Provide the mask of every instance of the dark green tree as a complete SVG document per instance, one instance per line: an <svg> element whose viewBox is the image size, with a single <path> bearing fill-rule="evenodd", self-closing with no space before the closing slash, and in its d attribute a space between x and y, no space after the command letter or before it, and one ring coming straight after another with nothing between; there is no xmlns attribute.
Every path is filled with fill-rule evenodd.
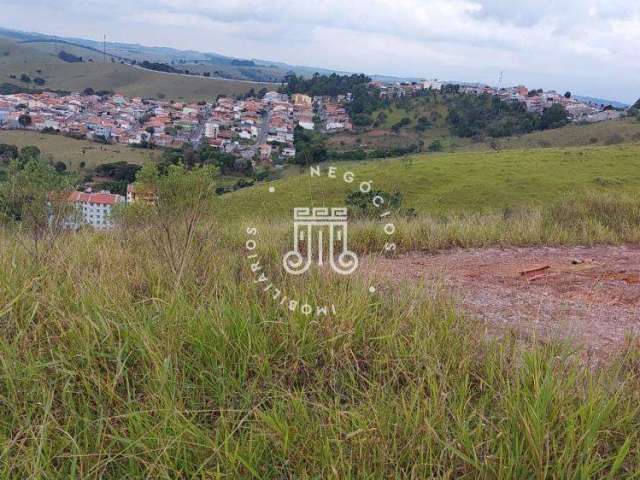
<svg viewBox="0 0 640 480"><path fill-rule="evenodd" d="M567 111L561 104L555 104L550 107L544 110L540 122L540 128L543 130L547 129L558 128L568 124L569 122L569 116Z"/></svg>

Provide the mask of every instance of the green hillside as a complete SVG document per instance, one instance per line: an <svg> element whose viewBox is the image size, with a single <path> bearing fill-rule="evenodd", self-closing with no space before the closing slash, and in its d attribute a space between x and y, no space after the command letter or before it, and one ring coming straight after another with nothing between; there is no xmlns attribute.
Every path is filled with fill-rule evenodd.
<svg viewBox="0 0 640 480"><path fill-rule="evenodd" d="M161 94L168 99L196 101L214 98L218 95L234 95L247 92L251 88L258 90L264 87L273 88L273 84L217 79L192 76L167 74L147 70L117 63L101 63L97 62L67 63L57 58L53 52L48 53L34 48L29 44L19 44L10 40L0 38L0 85L5 82L33 88L34 84L23 84L19 79L23 72L32 78L40 77L46 80L44 87L56 90L81 91L88 87L98 90L112 90L131 96L157 97ZM83 53L75 50L71 53L79 55Z"/></svg>
<svg viewBox="0 0 640 480"><path fill-rule="evenodd" d="M626 143L640 143L640 121L634 118L624 118L619 120L615 120L583 125L571 124L561 128L534 132L524 135L505 138L497 140L499 147L509 149L560 147L572 147L592 145L612 145ZM466 144L468 149L491 148L484 142L480 144Z"/></svg>
<svg viewBox="0 0 640 480"><path fill-rule="evenodd" d="M403 206L414 208L420 213L432 213L486 209L496 209L549 203L569 193L590 191L637 192L640 187L640 146L622 146L524 150L517 151L423 155L402 159L378 160L356 163L333 163L338 167L338 180L326 177L310 179L308 174L290 177L271 183L276 192L269 193L266 185L245 189L223 197L224 215L266 218L285 218L291 215L293 208L299 206L337 206L344 205L346 195L357 188L359 181L373 180L374 188L389 192L399 190L405 198ZM348 168L356 174L356 181L349 186L339 179Z"/></svg>
<svg viewBox="0 0 640 480"><path fill-rule="evenodd" d="M482 135L466 138L456 136L451 132L447 119L451 110L446 97L441 95L426 95L418 97L391 101L370 115L374 122L370 128L332 135L328 140L328 147L333 150L341 151L359 148L368 149L383 149L421 143L427 146L435 140L439 141L445 151L511 149L585 146L594 145L606 145L640 142L640 123L635 117L584 125L571 124L561 128L542 130L493 139L488 135Z"/></svg>
<svg viewBox="0 0 640 480"><path fill-rule="evenodd" d="M26 45L18 43L0 36L0 69L5 70L12 67L17 68L23 65L31 62L46 63L61 63L62 61L55 57Z"/></svg>
<svg viewBox="0 0 640 480"><path fill-rule="evenodd" d="M68 169L76 171L80 169L80 163L84 162L85 168L90 169L104 163L123 161L130 163L142 164L159 156L159 151L144 149L136 149L123 145L105 145L90 141L73 139L62 135L46 134L30 131L10 130L12 131L0 130L0 143L15 145L21 148L28 145L36 145L45 155L52 155L54 160L64 162Z"/></svg>

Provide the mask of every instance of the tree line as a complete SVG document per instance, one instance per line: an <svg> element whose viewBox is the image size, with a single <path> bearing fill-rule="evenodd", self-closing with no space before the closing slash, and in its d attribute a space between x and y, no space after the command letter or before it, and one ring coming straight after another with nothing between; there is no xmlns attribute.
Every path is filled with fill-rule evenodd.
<svg viewBox="0 0 640 480"><path fill-rule="evenodd" d="M355 86L366 85L372 80L364 74L340 75L334 73L330 75L322 75L315 73L312 77L308 78L291 73L285 76L283 85L279 90L280 93L293 94L297 93L306 94L312 96L332 96L345 95L353 92Z"/></svg>
<svg viewBox="0 0 640 480"><path fill-rule="evenodd" d="M446 101L449 109L448 122L451 133L460 137L472 137L482 135L487 135L495 138L527 133L537 130L543 130L560 127L569 123L569 116L565 108L559 104L555 104L544 110L542 114L527 111L526 107L523 103L505 102L496 96L487 94L478 95L468 94L455 94L447 96Z"/></svg>

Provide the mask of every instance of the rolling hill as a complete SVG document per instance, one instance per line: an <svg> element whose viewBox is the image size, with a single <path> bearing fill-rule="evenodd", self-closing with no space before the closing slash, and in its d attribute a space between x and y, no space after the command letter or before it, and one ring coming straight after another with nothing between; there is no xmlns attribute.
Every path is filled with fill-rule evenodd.
<svg viewBox="0 0 640 480"><path fill-rule="evenodd" d="M0 38L0 83L18 84L33 88L34 84L22 84L19 79L23 72L32 78L40 77L46 80L44 87L55 90L78 91L90 87L96 90L112 90L131 96L154 97L163 96L168 99L196 101L214 98L218 95L234 95L244 93L253 88L258 90L264 87L273 88L272 84L160 73L115 62L103 63L95 62L68 63L59 59L54 53L37 49L31 44L20 43L6 38ZM78 48L69 52L75 55L85 55Z"/></svg>
<svg viewBox="0 0 640 480"><path fill-rule="evenodd" d="M104 163L124 161L137 164L142 164L149 160L157 159L160 155L158 150L139 149L131 148L125 145L106 145L90 141L73 139L62 135L46 134L32 131L10 130L0 130L0 143L15 145L20 148L29 145L35 145L46 155L51 155L55 161L63 161L68 169L74 171L81 171L80 164L84 161L85 168L90 169Z"/></svg>
<svg viewBox="0 0 640 480"><path fill-rule="evenodd" d="M84 62L109 63L113 62L138 63L144 61L166 63L185 71L202 73L207 72L213 77L229 79L265 82L280 82L292 68L284 64L255 60L244 60L213 53L180 50L164 47L149 47L136 44L109 42L105 45L101 42L77 38L65 38L35 33L18 32L0 28L0 37L29 47L38 52L56 56L61 50L83 58Z"/></svg>
<svg viewBox="0 0 640 480"><path fill-rule="evenodd" d="M259 218L264 219L289 218L294 208L301 206L344 206L346 195L357 189L358 182L372 180L374 188L387 192L400 191L405 199L404 207L413 208L419 213L465 212L483 209L506 209L545 204L557 200L570 193L591 191L629 193L637 192L640 187L640 145L618 146L523 150L426 155L397 159L360 162L336 162L331 164L338 167L338 179L331 179L326 176L310 180L308 173L283 179L269 184L276 189L272 194L264 184L225 195L221 200L225 217ZM354 172L357 181L349 185L340 179L346 169Z"/></svg>

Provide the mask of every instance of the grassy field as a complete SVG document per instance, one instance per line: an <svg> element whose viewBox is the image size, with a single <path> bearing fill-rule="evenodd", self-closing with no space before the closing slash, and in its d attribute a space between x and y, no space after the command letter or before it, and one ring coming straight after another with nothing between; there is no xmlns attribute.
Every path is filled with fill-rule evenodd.
<svg viewBox="0 0 640 480"><path fill-rule="evenodd" d="M294 207L312 205L340 206L344 204L346 195L358 188L359 182L371 180L375 189L391 192L397 189L404 195L403 207L414 208L420 213L441 213L475 211L486 209L504 209L547 204L571 193L604 192L634 193L640 186L640 146L621 146L505 151L501 153L469 153L420 155L401 159L377 160L355 163L334 163L338 168L338 179L327 178L325 165L323 177L311 179L308 173L274 182L275 193L269 193L265 184L223 197L225 213L232 217L282 218L290 216ZM351 169L357 179L352 185L342 182L342 173Z"/></svg>
<svg viewBox="0 0 640 480"><path fill-rule="evenodd" d="M501 149L557 148L602 145L611 145L629 143L640 143L640 123L636 119L624 118L619 120L609 121L585 125L572 124L562 128L535 132L523 135L497 139L494 145ZM388 129L375 129L365 132L341 133L331 136L328 141L330 148L337 150L348 150L360 147L367 148L387 148L391 146L405 146L421 140L427 145L434 140L440 140L443 145L445 151L453 152L466 151L489 151L494 149L486 140L476 141L466 138L454 137L450 135L447 127L438 126L419 135L410 128L401 129L397 134ZM403 115L397 115L398 121Z"/></svg>
<svg viewBox="0 0 640 480"><path fill-rule="evenodd" d="M157 225L125 222L122 229L100 234L85 230L62 237L36 256L25 231L9 228L0 229L0 429L0 478L133 478L408 478L633 478L640 469L640 357L637 340L630 339L617 354L598 366L585 363L584 351L555 341L537 342L507 331L498 338L487 336L484 325L467 316L450 297L428 293L417 284L370 293L370 278L337 276L315 268L304 278L286 275L277 267L291 243L290 206L343 201L344 188L325 178L310 200L308 177L292 177L273 183L274 193L260 187L206 200L205 215L193 231L180 216ZM458 154L350 165L359 180L368 176L404 190L407 202L440 214L395 219L400 250L496 245L613 243L640 242L640 207L637 147L594 147L587 149L526 151L497 154ZM255 238L262 271L289 297L317 305L334 305L337 312L327 318L282 307L259 287L247 252L246 218L231 219L233 212L245 215L253 208L260 214ZM358 253L378 252L384 240L376 221L359 221L350 226L350 244ZM175 242L179 245L180 269L164 253ZM623 180L622 184L593 181L594 174ZM504 199L522 206L508 213L502 210ZM561 195L584 188L592 193L565 198ZM487 203L480 214L477 201Z"/></svg>
<svg viewBox="0 0 640 480"><path fill-rule="evenodd" d="M165 74L146 70L116 63L66 63L51 54L7 40L0 39L0 83L6 82L20 84L19 80L10 78L10 74L19 78L22 73L28 74L31 78L40 77L45 79L47 88L69 91L81 91L88 87L98 90L111 90L130 96L141 96L146 98L159 97L161 93L167 99L194 101L215 99L216 95L234 95L247 92L251 88L258 90L264 87L274 88L273 84L268 84L180 75Z"/></svg>
<svg viewBox="0 0 640 480"><path fill-rule="evenodd" d="M159 156L158 151L131 148L123 145L104 145L94 142L69 138L61 135L44 134L36 132L12 130L10 131L0 130L0 143L12 144L21 148L27 145L35 145L45 154L52 155L55 161L63 161L69 170L80 171L80 163L85 162L85 169L92 169L101 164L119 161L126 161L130 163L142 164Z"/></svg>
<svg viewBox="0 0 640 480"><path fill-rule="evenodd" d="M628 143L640 144L640 123L637 119L623 118L623 119L583 125L572 124L562 128L542 131L496 140L499 147L505 149L544 148L576 147L594 145L614 145ZM485 143L465 143L459 144L460 150L479 150L492 148Z"/></svg>
<svg viewBox="0 0 640 480"><path fill-rule="evenodd" d="M556 342L537 344L507 334L499 340L487 339L483 327L457 310L448 298L426 296L418 287L406 286L399 292L369 294L364 280L339 278L316 271L303 280L275 273L272 278L289 294L306 301L335 304L336 316L315 318L281 308L256 286L244 246L245 238L233 225L206 222L200 225L180 283L159 250L150 230L131 228L104 234L81 232L58 242L37 261L19 240L20 233L0 231L0 417L0 477L5 478L495 478L632 478L640 469L640 355L632 343L607 365L591 370L577 351ZM262 264L272 272L285 241L270 234L259 236ZM480 221L460 231L478 240L485 237L489 223ZM563 228L582 221L577 216L542 219ZM598 220L592 205L584 204L582 210L594 221ZM629 210L617 209L630 221Z"/></svg>

